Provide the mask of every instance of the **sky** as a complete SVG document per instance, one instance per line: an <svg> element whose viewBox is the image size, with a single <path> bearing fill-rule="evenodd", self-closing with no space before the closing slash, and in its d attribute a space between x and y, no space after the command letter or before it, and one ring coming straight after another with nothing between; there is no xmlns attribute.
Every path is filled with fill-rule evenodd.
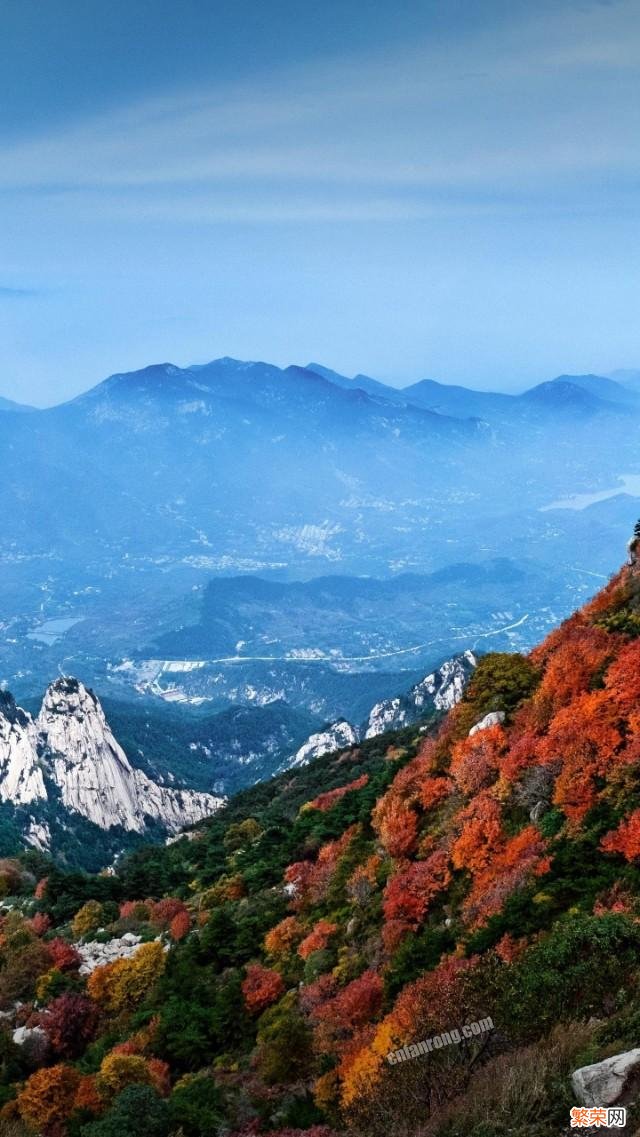
<svg viewBox="0 0 640 1137"><path fill-rule="evenodd" d="M424 378L515 391L558 374L640 367L640 5L634 0L326 0L320 5L280 0L0 0L0 395L45 406L72 396L111 374L167 360L184 366L225 355L284 364L317 361L349 375L360 371L399 386Z"/></svg>

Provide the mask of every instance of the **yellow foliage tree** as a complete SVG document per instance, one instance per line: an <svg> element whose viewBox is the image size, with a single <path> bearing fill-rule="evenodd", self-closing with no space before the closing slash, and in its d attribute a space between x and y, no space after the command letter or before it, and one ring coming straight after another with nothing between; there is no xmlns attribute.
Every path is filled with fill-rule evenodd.
<svg viewBox="0 0 640 1137"><path fill-rule="evenodd" d="M117 1095L128 1086L134 1084L152 1084L152 1075L147 1062L142 1056L115 1052L106 1055L101 1064L97 1079L98 1090L103 1097L108 1099Z"/></svg>
<svg viewBox="0 0 640 1137"><path fill-rule="evenodd" d="M72 931L75 938L80 939L92 932L95 932L101 925L103 913L102 905L96 900L89 900L81 907L75 915L72 922Z"/></svg>
<svg viewBox="0 0 640 1137"><path fill-rule="evenodd" d="M94 970L87 981L87 991L91 998L104 1010L115 1013L132 1009L140 1003L163 972L165 963L165 955L161 944L156 941L141 945L133 957L126 959L120 959Z"/></svg>

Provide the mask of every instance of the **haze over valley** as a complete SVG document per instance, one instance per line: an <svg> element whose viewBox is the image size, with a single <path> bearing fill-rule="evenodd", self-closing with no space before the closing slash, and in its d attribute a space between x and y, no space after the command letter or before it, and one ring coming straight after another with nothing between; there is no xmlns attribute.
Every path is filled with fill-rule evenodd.
<svg viewBox="0 0 640 1137"><path fill-rule="evenodd" d="M225 358L185 369L167 363L112 376L84 395L44 411L6 406L0 414L0 554L2 558L0 672L4 686L28 706L59 673L76 676L113 704L142 754L147 720L171 706L189 743L212 754L209 773L194 761L192 784L225 791L239 780L231 768L238 759L250 781L287 761L310 734L341 718L360 725L375 701L403 693L444 660L462 652L528 648L597 589L611 573L638 511L640 396L639 376L563 376L515 396L421 381L399 391L363 375L350 379L317 364L286 368Z"/></svg>

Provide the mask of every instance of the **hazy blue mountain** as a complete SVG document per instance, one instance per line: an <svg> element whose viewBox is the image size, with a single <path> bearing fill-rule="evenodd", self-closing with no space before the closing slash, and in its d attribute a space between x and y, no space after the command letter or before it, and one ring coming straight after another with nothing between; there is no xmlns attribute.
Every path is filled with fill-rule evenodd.
<svg viewBox="0 0 640 1137"><path fill-rule="evenodd" d="M27 412L31 412L36 409L26 404L21 404L12 400L0 396L0 411L10 411L23 413Z"/></svg>
<svg viewBox="0 0 640 1137"><path fill-rule="evenodd" d="M611 373L609 377L633 392L640 393L640 370L634 369L620 369Z"/></svg>
<svg viewBox="0 0 640 1137"><path fill-rule="evenodd" d="M166 363L117 374L70 402L41 412L0 414L0 631L0 678L23 699L62 670L115 693L137 682L147 697L166 699L205 700L211 712L277 698L325 720L349 712L349 699L361 700L360 678L347 690L356 673L424 669L489 634L493 642L527 646L579 602L613 566L637 513L635 493L639 407L597 376L561 377L516 397L424 382L399 393L372 380L342 378L320 366L280 368L225 358L183 369ZM240 663L207 666L181 678L159 670L163 661L241 656ZM137 666L155 654L160 659L141 675L116 670L124 659ZM493 566L501 562L512 568L498 580ZM500 630L526 616L512 634ZM425 655L409 654L422 643Z"/></svg>
<svg viewBox="0 0 640 1137"><path fill-rule="evenodd" d="M405 388L402 393L408 401L440 413L459 417L476 416L491 422L520 421L534 417L570 413L581 416L616 413L616 404L624 403L638 406L632 392L613 380L593 375L575 376L564 375L537 385L521 394L507 394L474 390L460 386L448 386L428 379Z"/></svg>
<svg viewBox="0 0 640 1137"><path fill-rule="evenodd" d="M542 410L552 416L583 418L607 415L625 415L626 407L621 407L620 402L627 402L623 397L615 401L603 397L593 391L594 383L589 381L596 377L578 377L579 380L587 379L587 384L583 381L574 381L573 377L561 376L553 380L542 383L528 390L514 400L518 408L535 406L538 411Z"/></svg>
<svg viewBox="0 0 640 1137"><path fill-rule="evenodd" d="M363 374L358 374L353 377L346 377L335 371L316 363L310 363L306 365L306 369L315 372L333 384L345 389L360 389L373 396L383 398L388 401L400 405L404 405L411 401L405 397L404 391L390 386Z"/></svg>
<svg viewBox="0 0 640 1137"><path fill-rule="evenodd" d="M443 655L439 640L451 638L453 624L464 625L469 642L483 629L481 620L486 619L486 630L493 630L492 616L506 591L525 590L525 581L531 589L536 572L530 561L519 565L505 558L482 564L458 563L428 575L402 574L386 579L359 577L325 576L304 582L288 582L245 576L213 579L204 590L199 623L160 636L146 652L164 659L213 659L217 657L310 658L330 663L349 656L363 665L389 667L388 660L398 653L397 663L415 667L425 656L430 662ZM432 637L432 643L419 648L422 640ZM543 582L536 581L536 589L539 593ZM407 657L400 659L403 647Z"/></svg>
<svg viewBox="0 0 640 1137"><path fill-rule="evenodd" d="M441 413L465 418L476 416L490 421L497 415L501 417L513 407L514 399L512 395L473 390L462 386L442 384L436 381L427 379L403 388L402 393L409 402Z"/></svg>
<svg viewBox="0 0 640 1137"><path fill-rule="evenodd" d="M617 381L612 378L593 374L583 375L562 375L553 380L554 384L569 383L582 389L602 400L609 403L622 403L638 406L638 395L621 381Z"/></svg>

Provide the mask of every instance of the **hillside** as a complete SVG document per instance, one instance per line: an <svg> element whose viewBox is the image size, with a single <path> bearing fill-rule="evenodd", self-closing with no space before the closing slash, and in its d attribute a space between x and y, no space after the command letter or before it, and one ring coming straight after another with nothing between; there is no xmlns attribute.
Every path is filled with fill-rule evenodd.
<svg viewBox="0 0 640 1137"><path fill-rule="evenodd" d="M462 701L442 720L369 740L243 792L199 828L164 848L142 848L121 862L112 876L62 873L35 851L0 866L0 879L7 894L0 951L3 1116L6 1132L95 1137L198 1137L217 1133L328 1136L332 1133L496 1137L568 1133L570 1107L579 1103L571 1071L636 1048L640 1042L640 790L640 565L627 564L594 599L565 622L528 656L495 653L482 657ZM632 1077L620 1077L615 1096L630 1109L629 1134L640 1122Z"/></svg>

